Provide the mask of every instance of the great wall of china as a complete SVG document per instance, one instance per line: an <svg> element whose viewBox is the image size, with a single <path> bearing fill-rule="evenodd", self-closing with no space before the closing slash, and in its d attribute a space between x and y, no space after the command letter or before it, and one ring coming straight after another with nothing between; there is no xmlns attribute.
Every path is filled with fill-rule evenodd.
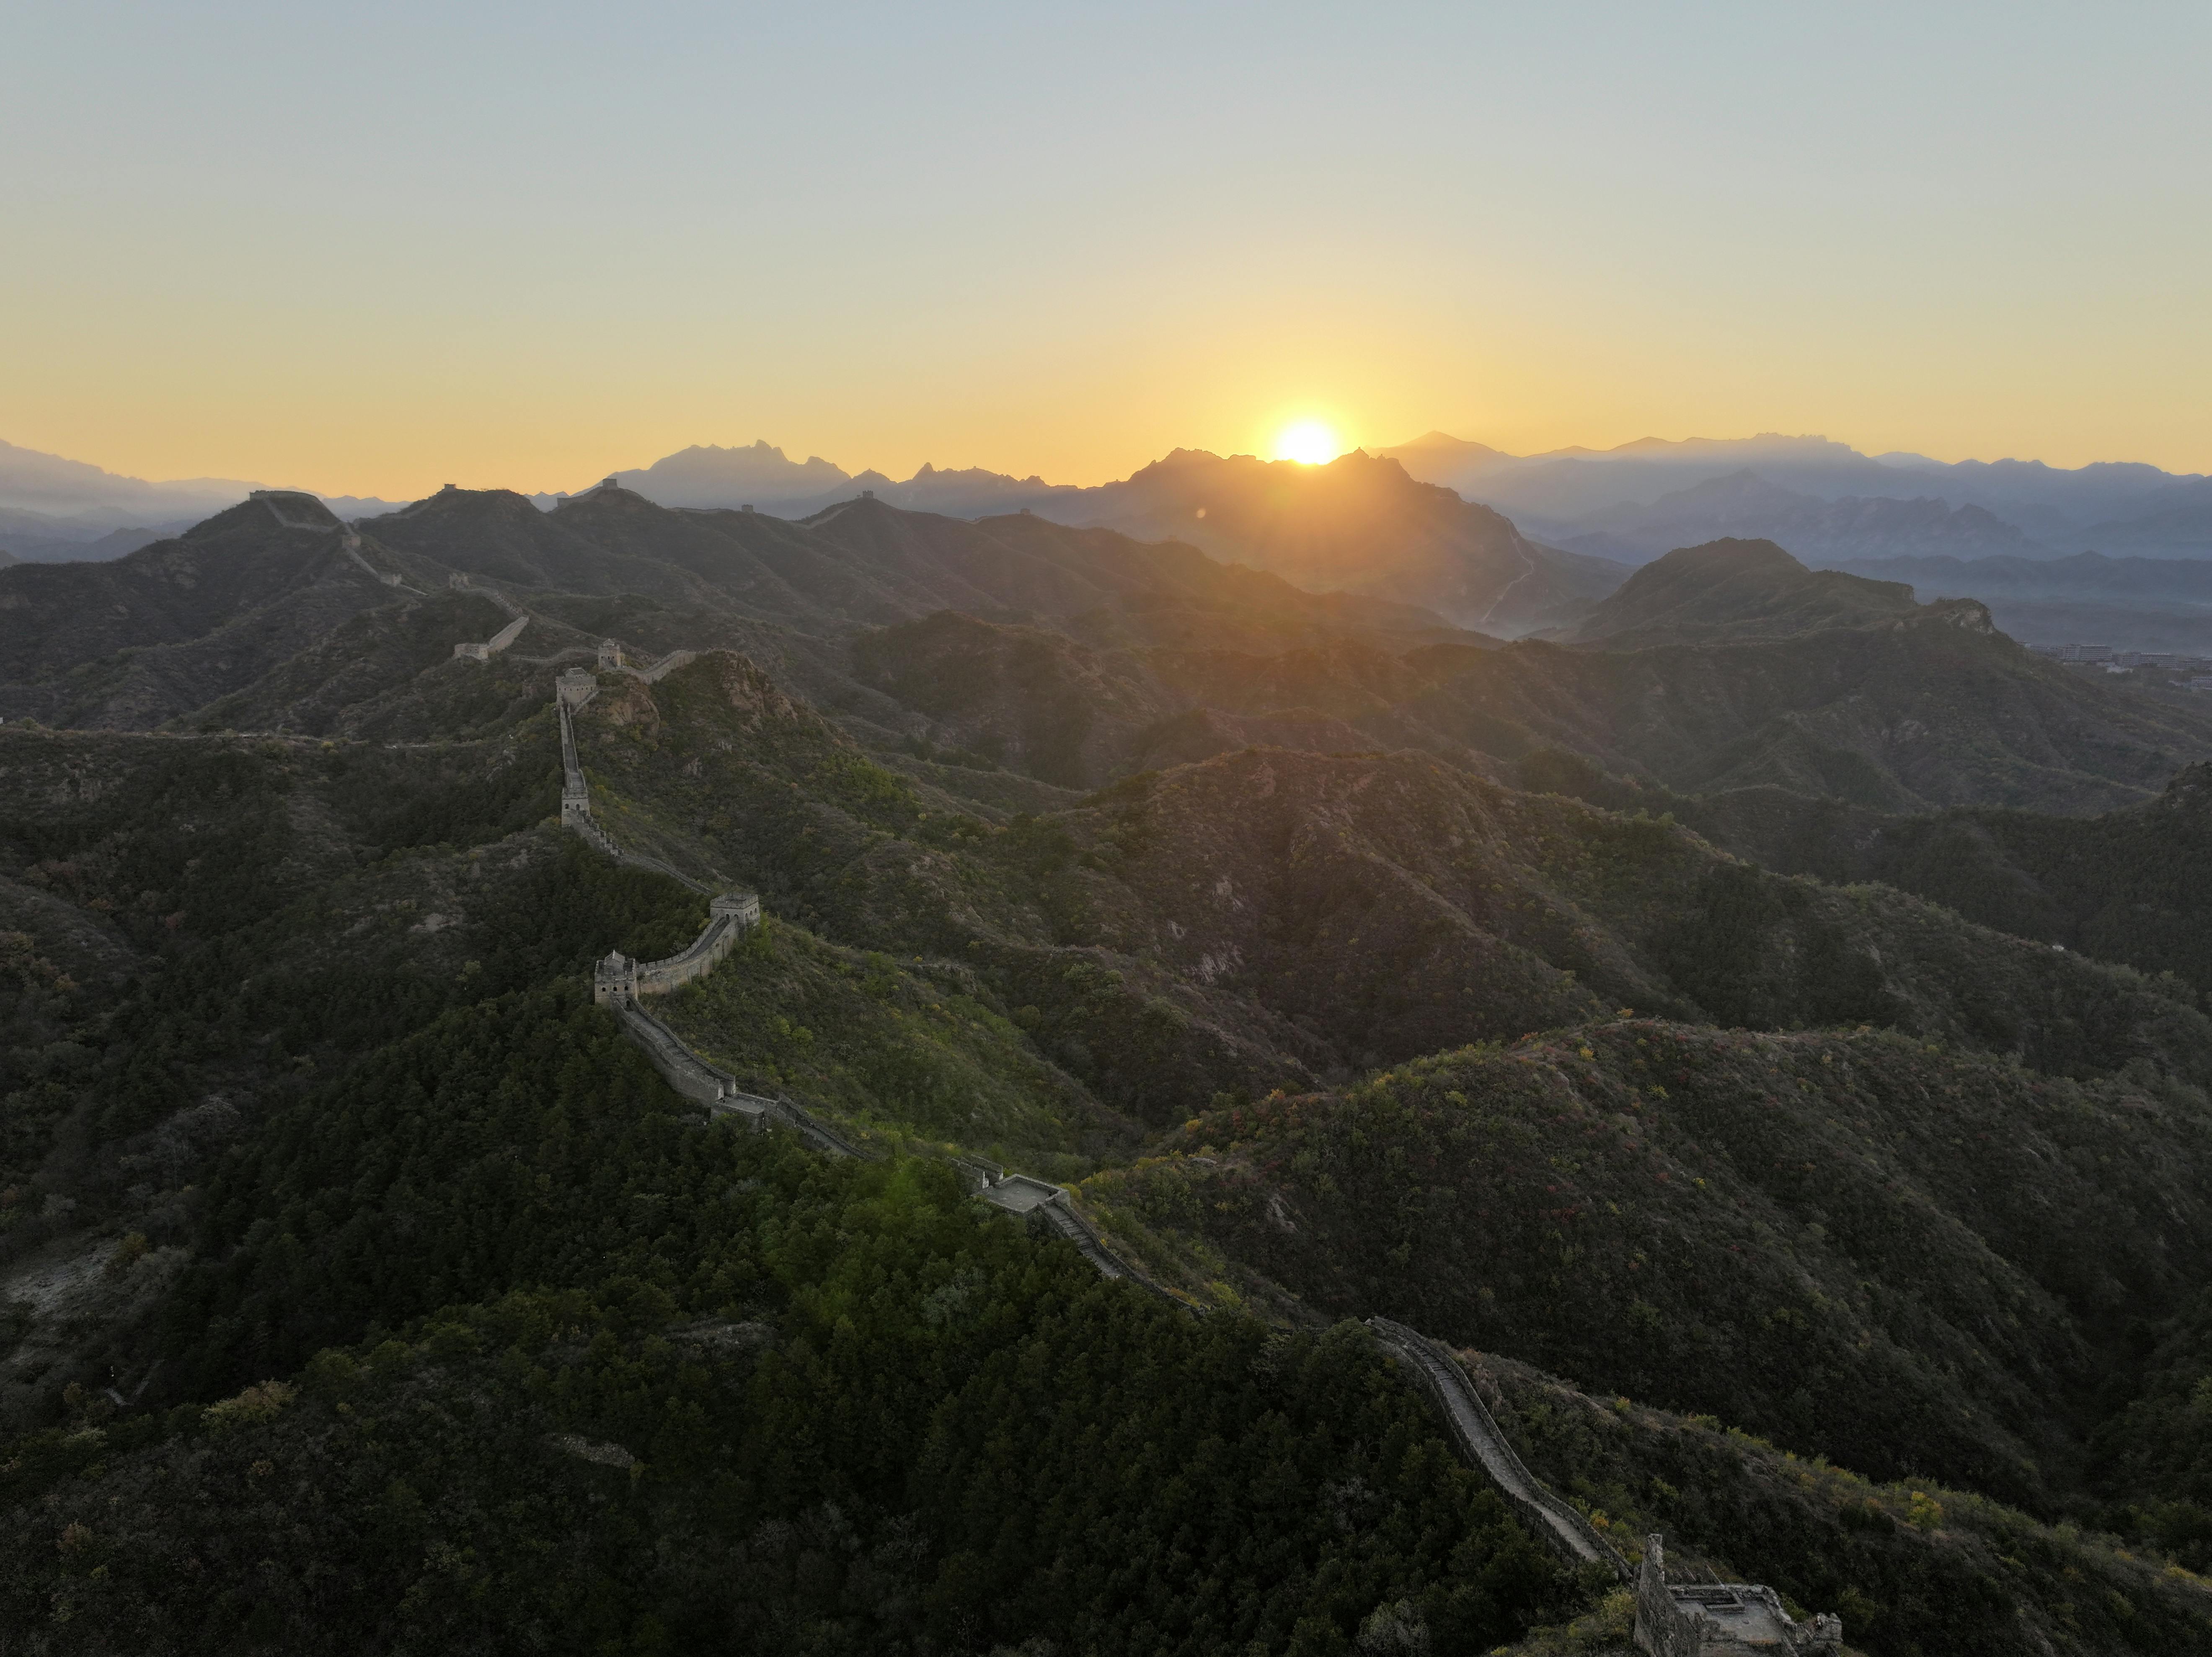
<svg viewBox="0 0 2212 1657"><path fill-rule="evenodd" d="M1825 1657L1841 1649L1840 1619L1823 1613L1798 1624L1770 1587L1736 1583L1668 1583L1662 1538L1651 1536L1635 1567L1574 1508L1531 1472L1506 1439L1458 1359L1443 1345L1387 1319L1370 1318L1367 1325L1434 1408L1462 1458L1490 1478L1524 1525L1571 1568L1596 1566L1635 1591L1635 1643L1651 1657ZM577 666L561 673L555 686L562 761L562 825L613 860L666 877L710 900L708 926L683 952L648 963L613 952L594 965L593 1000L610 1008L673 1090L717 1114L739 1116L756 1128L781 1125L824 1154L874 1160L883 1155L850 1141L791 1100L754 1095L694 1051L640 1002L708 975L762 919L757 895L708 884L659 859L623 849L596 820L575 741L574 717L600 689L595 671ZM1109 1250L1060 1187L970 1158L957 1158L978 1199L1074 1246L1103 1277L1124 1280L1194 1311ZM340 534L340 547L363 572L383 585L422 596L396 574L376 569L362 553L360 537L313 496L286 491L256 491L254 495L284 527ZM526 628L529 616L507 596L454 574L452 587L491 599L514 619L489 641L455 645L454 658L485 662L505 651ZM698 657L696 650L674 650L645 669L628 664L620 646L610 639L598 646L596 667L652 683Z"/></svg>
<svg viewBox="0 0 2212 1657"><path fill-rule="evenodd" d="M1407 1327L1384 1318L1372 1316L1365 1321L1381 1342L1398 1357L1443 1417L1466 1458L1486 1472L1530 1530L1544 1539L1570 1565L1600 1564L1624 1581L1632 1575L1628 1561L1576 1510L1532 1474L1512 1449L1455 1358L1442 1346Z"/></svg>
<svg viewBox="0 0 2212 1657"><path fill-rule="evenodd" d="M1571 1568L1597 1567L1635 1592L1635 1643L1651 1657L1831 1657L1842 1648L1840 1618L1822 1613L1803 1625L1792 1619L1771 1587L1736 1583L1669 1583L1665 1577L1662 1538L1648 1537L1640 1563L1634 1565L1575 1508L1531 1472L1505 1437L1458 1358L1441 1344L1379 1315L1366 1324L1435 1410L1462 1459L1488 1477L1524 1525ZM563 764L562 824L611 859L668 876L711 900L708 926L688 949L662 961L641 963L612 951L594 968L593 1000L611 1007L672 1089L716 1114L741 1115L757 1128L781 1124L828 1154L875 1159L881 1155L849 1142L792 1102L744 1092L732 1076L707 1061L639 1004L641 997L666 992L710 974L762 915L757 894L712 888L655 859L623 851L595 820L575 741L574 716L600 689L593 671L576 667L558 676L556 697ZM1065 1188L975 1159L956 1156L977 1199L1025 1221L1030 1229L1066 1238L1103 1278L1123 1280L1194 1311L1111 1252L1074 1208ZM599 666L653 682L698 653L674 652L647 672L623 664L618 646L609 641L599 648Z"/></svg>
<svg viewBox="0 0 2212 1657"><path fill-rule="evenodd" d="M519 604L495 588L476 586L466 574L458 572L449 578L449 586L456 591L486 598L511 616L509 623L489 640L482 643L457 642L453 647L454 658L485 662L502 652L521 634L530 618Z"/></svg>

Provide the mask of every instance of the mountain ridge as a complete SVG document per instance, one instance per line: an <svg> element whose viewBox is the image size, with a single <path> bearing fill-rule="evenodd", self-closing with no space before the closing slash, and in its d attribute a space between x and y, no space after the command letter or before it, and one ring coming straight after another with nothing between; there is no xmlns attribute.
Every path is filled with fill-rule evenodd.
<svg viewBox="0 0 2212 1657"><path fill-rule="evenodd" d="M1828 628L1914 624L1937 621L1984 633L1995 631L1986 610L1973 600L1953 600L1939 605L1918 605L1910 586L1834 571L1814 571L1771 540L1729 537L1675 549L1642 567L1586 617L1559 636L1567 643L1601 643L1615 650L1733 639L1783 638Z"/></svg>

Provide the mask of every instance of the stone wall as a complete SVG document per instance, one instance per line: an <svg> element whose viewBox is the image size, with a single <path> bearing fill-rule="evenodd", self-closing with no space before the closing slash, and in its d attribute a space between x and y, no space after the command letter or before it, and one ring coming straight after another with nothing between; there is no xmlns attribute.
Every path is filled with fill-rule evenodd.
<svg viewBox="0 0 2212 1657"><path fill-rule="evenodd" d="M1662 1538L1649 1537L1636 1580L1635 1642L1650 1657L1755 1657L1783 1652L1793 1657L1832 1657L1841 1650L1841 1620L1833 1615L1815 1615L1809 1624L1799 1624L1787 1612L1775 1590L1763 1585L1732 1583L1671 1584L1666 1580Z"/></svg>
<svg viewBox="0 0 2212 1657"><path fill-rule="evenodd" d="M1702 1631L1670 1596L1665 1580L1662 1538L1654 1535L1647 1539L1645 1553L1637 1576L1636 1593L1635 1638L1638 1648L1651 1657L1698 1657L1704 1642Z"/></svg>
<svg viewBox="0 0 2212 1657"><path fill-rule="evenodd" d="M361 549L361 537L356 531L348 525L341 530L341 547L354 563L381 584L396 589L406 586L399 574L380 570L369 562ZM417 589L404 588L410 592Z"/></svg>
<svg viewBox="0 0 2212 1657"><path fill-rule="evenodd" d="M647 683L656 683L678 668L696 659L700 652L688 648L673 649L649 666L641 667L629 662L623 646L615 639L602 640L596 650L596 665L599 671L623 672Z"/></svg>
<svg viewBox="0 0 2212 1657"><path fill-rule="evenodd" d="M595 677L586 670L573 669L562 673L556 681L556 711L560 729L563 774L562 808L562 825L574 830L587 828L605 844L600 847L613 855L613 847L592 821L588 784L582 770L574 731L573 710L587 703L599 691Z"/></svg>
<svg viewBox="0 0 2212 1657"><path fill-rule="evenodd" d="M263 505L281 526L322 533L338 532L341 549L356 567L382 585L414 592L419 590L406 586L400 574L378 569L364 556L360 534L341 520L317 497L301 491L252 490L248 498Z"/></svg>
<svg viewBox="0 0 2212 1657"><path fill-rule="evenodd" d="M457 643L453 650L454 658L485 662L505 651L524 630L529 618L519 604L495 588L477 586L465 573L456 573L448 577L448 585L453 590L486 598L502 610L513 619L489 640L482 643Z"/></svg>
<svg viewBox="0 0 2212 1657"><path fill-rule="evenodd" d="M692 1052L665 1024L634 1003L623 1003L617 1007L625 1034L636 1042L673 1089L718 1114L743 1116L756 1129L773 1124L789 1128L816 1150L864 1160L876 1160L876 1154L846 1139L792 1101L750 1094L739 1088L733 1077Z"/></svg>
<svg viewBox="0 0 2212 1657"><path fill-rule="evenodd" d="M486 661L505 651L526 627L528 617L523 616L511 622L490 640L481 643L465 642L455 643L453 655L457 659Z"/></svg>
<svg viewBox="0 0 2212 1657"><path fill-rule="evenodd" d="M1506 1440L1455 1359L1418 1332L1377 1316L1366 1322L1398 1356L1438 1410L1466 1458L1484 1470L1533 1533L1571 1565L1601 1564L1624 1582L1632 1575L1626 1558L1575 1509L1531 1473Z"/></svg>
<svg viewBox="0 0 2212 1657"><path fill-rule="evenodd" d="M699 652L688 649L679 649L672 652L647 667L641 669L628 665L623 670L647 683L656 683L676 669L696 659Z"/></svg>
<svg viewBox="0 0 2212 1657"><path fill-rule="evenodd" d="M694 1054L665 1025L632 1003L616 1004L625 1033L636 1041L671 1086L682 1096L710 1108L726 1105L742 1111L751 1096L744 1095L731 1077Z"/></svg>
<svg viewBox="0 0 2212 1657"><path fill-rule="evenodd" d="M759 923L761 909L755 894L732 892L713 897L708 926L693 943L677 956L644 963L612 951L594 968L594 1001L602 1005L634 1001L640 996L666 993L706 975L724 960L744 931ZM605 839L596 824L590 825L595 835Z"/></svg>
<svg viewBox="0 0 2212 1657"><path fill-rule="evenodd" d="M1455 1358L1436 1344L1404 1326L1378 1317L1366 1320L1438 1409L1466 1459L1486 1472L1525 1525L1571 1565L1601 1564L1624 1582L1633 1581L1636 1600L1635 1642L1650 1657L1746 1657L1786 1653L1792 1657L1832 1657L1841 1646L1840 1619L1824 1614L1801 1626L1788 1615L1772 1588L1753 1584L1668 1584L1661 1537L1649 1538L1642 1562L1636 1569L1580 1513L1532 1474L1510 1445Z"/></svg>
<svg viewBox="0 0 2212 1657"><path fill-rule="evenodd" d="M659 860L623 850L595 821L575 735L574 713L593 699L599 688L593 671L580 667L563 671L555 681L563 774L562 817L564 827L616 860L665 875L711 897L708 926L687 950L659 962L641 962L614 951L594 965L594 1002L611 1007L672 1087L712 1110L744 1114L757 1126L772 1120L790 1127L818 1150L854 1156L871 1156L790 1101L744 1094L731 1077L692 1053L670 1029L639 1005L639 998L667 992L710 974L762 915L757 894L714 890ZM981 1182L978 1195L1073 1243L1101 1275L1128 1281L1165 1300L1176 1298L1110 1252L1058 1187L970 1161L964 1163ZM604 640L598 654L602 666L652 682L697 657L697 652L679 649L643 671L623 664L618 644Z"/></svg>

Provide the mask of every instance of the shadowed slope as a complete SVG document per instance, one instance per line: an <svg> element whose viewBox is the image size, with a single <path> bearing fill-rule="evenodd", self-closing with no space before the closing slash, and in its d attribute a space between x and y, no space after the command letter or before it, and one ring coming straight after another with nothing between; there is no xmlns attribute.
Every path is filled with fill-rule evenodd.
<svg viewBox="0 0 2212 1657"><path fill-rule="evenodd" d="M260 500L244 502L173 538L106 563L15 565L0 575L0 711L57 724L140 729L244 686L356 614L396 603L398 595L344 553L333 517L307 497L291 497L313 514L289 523Z"/></svg>
<svg viewBox="0 0 2212 1657"><path fill-rule="evenodd" d="M2130 1317L2172 1303L2205 1263L2212 1122L2197 1090L2050 1082L1997 1059L1941 1054L1891 1034L1767 1035L1626 1019L1419 1061L1341 1093L1221 1107L1186 1125L1170 1156L1090 1182L1097 1201L1194 1232L1330 1314L1381 1310L1446 1338L1582 1376L1590 1387L1712 1412L1881 1478L1931 1473L2015 1500L2037 1501L2077 1471L2068 1419L2098 1381L2099 1349Z"/></svg>

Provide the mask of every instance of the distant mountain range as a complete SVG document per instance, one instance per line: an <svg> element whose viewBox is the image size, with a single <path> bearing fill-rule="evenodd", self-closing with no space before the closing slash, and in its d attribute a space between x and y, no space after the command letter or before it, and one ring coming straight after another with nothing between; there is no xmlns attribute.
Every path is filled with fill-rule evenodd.
<svg viewBox="0 0 2212 1657"><path fill-rule="evenodd" d="M969 518L1027 511L1072 526L1107 526L1139 537L1181 539L1316 589L1361 592L1430 607L1455 623L1509 636L1571 623L1634 568L1674 549L1724 538L1772 540L1813 565L1853 568L1880 561L2057 561L2087 549L2149 561L2212 558L2212 478L2129 463L2066 469L2015 460L1947 464L1905 452L1870 456L1826 438L1770 434L1737 440L1644 440L1603 451L1576 447L1522 457L1434 431L1410 442L1316 468L1182 449L1116 483L1084 488L974 468L921 467L904 481L812 456L797 461L765 440L741 446L696 446L611 476L619 485L662 506L697 510L749 507L782 519L804 519L866 491L897 508ZM155 483L0 443L0 549L28 561L112 559L198 521L258 487L243 480L200 478ZM374 498L321 497L343 519L382 515L398 504ZM2143 592L2143 611L2118 622L2130 637L2154 618L2158 595ZM2027 628L2036 634L2073 624L2061 616ZM529 496L545 511L572 496Z"/></svg>
<svg viewBox="0 0 2212 1657"><path fill-rule="evenodd" d="M2093 551L2065 558L1913 556L1835 560L1838 568L1881 580L1909 583L1924 597L1972 596L1989 606L1999 627L2021 641L2037 645L2105 644L2118 649L2212 655L2212 559L2185 560L2168 557L2110 557Z"/></svg>
<svg viewBox="0 0 2212 1657"><path fill-rule="evenodd" d="M2132 463L2103 463L2070 470L2021 461L1943 463L1907 453L1869 456L1825 438L1766 434L1742 440L1643 440L1604 452L1574 448L1521 458L1437 432L1378 453L1399 460L1413 477L1442 485L1510 515L1525 531L1554 543L1638 562L1680 546L1729 535L1772 538L1813 559L1885 556L2062 556L2087 549L2172 559L2212 556L2212 479Z"/></svg>
<svg viewBox="0 0 2212 1657"><path fill-rule="evenodd" d="M243 500L264 484L243 480L202 477L156 483L116 474L95 465L0 441L0 548L23 562L109 561L175 534ZM368 497L324 496L325 502L342 517L385 513L401 504Z"/></svg>
<svg viewBox="0 0 2212 1657"><path fill-rule="evenodd" d="M1674 549L1729 535L1778 541L1815 563L1894 556L2048 557L2050 549L1981 507L1953 507L1940 499L1846 496L1831 501L1784 487L1747 469L1672 492L1648 506L1632 503L1600 509L1580 520L1575 533L1558 537L1563 547L1638 565Z"/></svg>
<svg viewBox="0 0 2212 1657"><path fill-rule="evenodd" d="M2212 479L2136 464L2100 464L2069 470L2014 460L1948 464L1904 452L1869 456L1825 438L1768 434L1742 440L1644 440L1607 451L1572 448L1523 457L1436 432L1370 456L1396 462L1412 481L1439 486L1505 516L1532 542L1633 565L1678 547L1729 537L1773 539L1816 563L1891 557L2063 557L2087 549L2156 558L2212 557ZM1024 508L1069 523L1105 523L1136 534L1159 507L1160 471L1204 461L1257 467L1254 458L1181 450L1121 482L1089 489L973 468L945 470L927 464L902 482L871 470L853 475L817 456L799 464L763 441L744 448L692 447L643 468L613 474L621 483L665 506L751 506L784 516L803 517L866 489L894 506L966 517ZM1177 521L1174 533L1206 542L1205 534Z"/></svg>
<svg viewBox="0 0 2212 1657"><path fill-rule="evenodd" d="M866 489L896 507L969 517L1059 495L1082 493L1074 486L1052 486L1034 475L1024 480L979 468L941 470L927 463L903 483L871 468L855 475L817 456L797 463L763 440L749 446L694 446L643 467L610 474L616 483L665 507L705 508L754 506L788 519L804 517ZM566 497L542 497L542 505Z"/></svg>
<svg viewBox="0 0 2212 1657"><path fill-rule="evenodd" d="M866 491L894 507L969 518L1027 512L1072 527L1104 527L1146 541L1178 540L1316 591L1340 591L1426 607L1460 626L1511 637L1573 618L1624 579L1627 567L1601 555L1531 542L1504 515L1411 476L1399 463L1353 452L1322 467L1181 449L1119 482L1087 489L975 470L940 470L927 464L903 483L871 470L850 476L817 456L798 464L764 442L745 448L690 448L645 469L613 474L613 482L661 505L700 509L749 505L779 517L804 519Z"/></svg>

